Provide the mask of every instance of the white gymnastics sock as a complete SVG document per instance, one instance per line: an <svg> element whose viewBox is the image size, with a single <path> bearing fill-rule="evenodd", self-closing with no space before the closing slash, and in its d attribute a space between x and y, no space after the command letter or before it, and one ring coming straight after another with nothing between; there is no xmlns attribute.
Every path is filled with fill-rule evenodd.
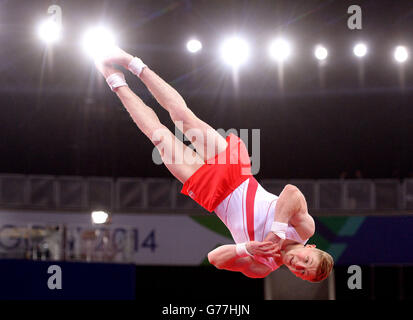
<svg viewBox="0 0 413 320"><path fill-rule="evenodd" d="M147 67L140 58L136 57L134 57L130 62L128 65L128 68L131 72L139 77L144 68Z"/></svg>
<svg viewBox="0 0 413 320"><path fill-rule="evenodd" d="M127 84L123 73L115 73L113 74L112 74L106 78L106 81L113 92L116 88L123 86L128 86Z"/></svg>

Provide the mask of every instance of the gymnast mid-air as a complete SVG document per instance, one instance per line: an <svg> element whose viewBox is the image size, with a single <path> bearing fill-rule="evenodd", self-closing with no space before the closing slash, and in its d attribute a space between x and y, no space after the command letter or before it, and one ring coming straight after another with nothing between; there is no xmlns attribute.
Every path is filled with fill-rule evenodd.
<svg viewBox="0 0 413 320"><path fill-rule="evenodd" d="M230 134L225 138L205 122L199 119L187 106L181 95L140 60L116 46L105 58L96 59L95 64L112 90L117 95L139 129L150 139L161 155L163 162L175 178L183 184L182 193L189 196L200 205L210 212L214 211L230 231L236 244L223 245L209 252L208 257L210 263L221 269L241 272L250 278L263 278L284 264L299 278L313 282L318 282L328 278L334 263L331 255L306 242L315 233L315 223L308 210L305 198L298 188L292 185L286 185L279 196L267 192L257 181L251 173L250 159L244 142L234 134ZM152 108L148 107L128 86L123 73L113 65L121 66L140 78L160 105L168 111L174 123L192 143L194 150L184 144L165 126L161 123Z"/></svg>

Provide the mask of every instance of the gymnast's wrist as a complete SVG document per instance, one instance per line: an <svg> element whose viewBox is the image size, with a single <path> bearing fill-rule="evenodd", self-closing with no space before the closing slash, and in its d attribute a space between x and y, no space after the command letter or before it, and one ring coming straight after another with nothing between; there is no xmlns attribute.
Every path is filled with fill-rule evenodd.
<svg viewBox="0 0 413 320"><path fill-rule="evenodd" d="M236 244L236 252L238 257L254 256L247 250L247 244L245 241L244 243L240 243Z"/></svg>
<svg viewBox="0 0 413 320"><path fill-rule="evenodd" d="M275 220L272 224L270 231L272 232L280 238L282 239L286 239L286 234L288 227L288 225L289 224L276 221Z"/></svg>

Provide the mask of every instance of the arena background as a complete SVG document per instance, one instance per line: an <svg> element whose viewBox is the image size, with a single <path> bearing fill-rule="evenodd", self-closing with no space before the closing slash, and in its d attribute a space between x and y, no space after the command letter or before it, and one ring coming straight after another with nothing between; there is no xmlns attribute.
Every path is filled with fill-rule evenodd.
<svg viewBox="0 0 413 320"><path fill-rule="evenodd" d="M413 8L411 1L220 1L58 1L3 1L0 5L1 78L0 83L0 139L1 271L0 298L5 299L136 299L207 299L211 297L253 300L274 299L412 299L413 259L412 251L413 168L412 83L411 60L400 66L393 60L392 51L397 44L412 46ZM311 285L292 278L282 269L269 279L249 279L240 274L215 269L205 261L206 253L219 244L232 242L219 220L179 194L180 184L173 181L167 169L152 162L153 146L139 131L79 46L79 38L86 27L100 22L109 25L117 34L120 46L137 56L179 91L195 114L215 128L260 130L260 169L256 177L268 190L278 194L286 183L296 184L307 198L311 214L315 216L317 233L311 241L336 256L335 274L321 285ZM221 62L217 49L222 38L233 33L245 35L253 49L253 56L240 71L238 86L234 85L230 69ZM38 38L34 28L47 14L47 8L54 3L62 7L63 35L61 41L48 48ZM268 40L280 33L293 43L293 58L285 64L283 82L277 78L277 65L267 57ZM161 121L174 130L168 114L159 106L139 80L127 73L127 82L143 100L156 111ZM59 290L47 290L48 266L59 264L70 288ZM347 8L355 3L362 7L363 30L349 30ZM108 210L112 216L112 223L103 227L92 226L89 213L96 209ZM358 265L363 269L363 287L351 290L348 286L349 265ZM324 43L330 49L327 64L321 69L311 52L317 43ZM356 41L366 41L370 51L361 64L351 52ZM202 40L203 50L194 56L185 49L186 41L194 36Z"/></svg>

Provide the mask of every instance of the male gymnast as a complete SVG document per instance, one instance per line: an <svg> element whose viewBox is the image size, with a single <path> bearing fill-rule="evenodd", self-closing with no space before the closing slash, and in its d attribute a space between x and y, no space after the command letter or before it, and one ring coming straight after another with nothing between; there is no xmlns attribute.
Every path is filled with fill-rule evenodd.
<svg viewBox="0 0 413 320"><path fill-rule="evenodd" d="M140 60L117 47L107 57L95 61L95 65L104 77L110 88L117 95L137 126L151 141L158 150L164 163L174 177L183 183L182 193L189 196L200 205L210 212L214 211L230 231L236 244L224 245L212 250L208 255L209 262L220 269L241 272L249 278L263 278L284 264L299 278L312 282L319 282L327 278L333 267L334 262L329 254L306 243L315 231L314 220L308 212L305 198L298 188L287 184L279 196L267 192L257 181L251 173L250 159L245 145L241 139L232 133L224 138L214 129L195 115L187 106L180 94ZM185 135L194 146L194 150L184 144L166 127L161 123L153 110L149 107L128 87L123 73L114 67L114 64L123 67L139 77L160 105L168 111L173 122Z"/></svg>

